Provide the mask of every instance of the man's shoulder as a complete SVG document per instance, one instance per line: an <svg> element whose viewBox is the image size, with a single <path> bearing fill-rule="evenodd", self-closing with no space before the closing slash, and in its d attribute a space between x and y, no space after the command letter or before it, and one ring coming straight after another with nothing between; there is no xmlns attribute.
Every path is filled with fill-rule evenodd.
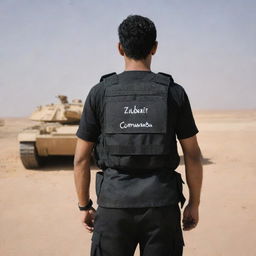
<svg viewBox="0 0 256 256"><path fill-rule="evenodd" d="M175 93L181 94L185 91L184 87L176 82L171 74L162 72L157 72L159 73L155 73L163 77L166 77L170 79L170 84L171 90L177 92Z"/></svg>
<svg viewBox="0 0 256 256"><path fill-rule="evenodd" d="M100 81L101 82L102 82L106 79L111 77L115 75L117 75L117 73L115 72L110 72L112 73L105 74L101 76Z"/></svg>
<svg viewBox="0 0 256 256"><path fill-rule="evenodd" d="M95 96L101 94L104 90L104 89L106 86L105 80L116 74L117 73L114 72L110 73L103 75L99 78L99 82L91 87L90 92L91 96Z"/></svg>
<svg viewBox="0 0 256 256"><path fill-rule="evenodd" d="M108 73L101 76L98 83L94 86L92 87L95 87L95 91L98 87L99 89L104 87L105 84L106 86L106 81L110 81L116 77L117 75L117 73L115 72L110 72L112 73Z"/></svg>
<svg viewBox="0 0 256 256"><path fill-rule="evenodd" d="M179 106L183 103L185 94L186 94L184 87L180 84L176 82L173 78L171 74L162 72L160 72L156 73L161 75L159 76L168 77L170 79L169 94L171 97L177 104Z"/></svg>

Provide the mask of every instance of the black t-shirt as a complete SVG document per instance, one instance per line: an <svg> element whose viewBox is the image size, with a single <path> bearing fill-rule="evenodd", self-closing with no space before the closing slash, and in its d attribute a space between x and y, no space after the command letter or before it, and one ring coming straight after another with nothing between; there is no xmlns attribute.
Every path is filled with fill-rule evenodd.
<svg viewBox="0 0 256 256"><path fill-rule="evenodd" d="M140 173L136 175L136 171L131 174L122 172L111 168L104 169L104 178L101 185L100 194L98 198L98 204L103 207L125 208L136 207L155 207L173 204L178 202L179 198L179 192L175 182L173 172L164 170L162 172ZM102 104L104 95L104 88L101 82L92 87L86 99L78 130L76 134L81 139L92 142L96 142L98 137L101 133L101 128L104 120L103 113L103 108ZM168 110L175 120L175 134L178 139L184 139L193 136L199 132L195 123L190 104L189 99L183 87L175 83L175 87L171 96L175 102L175 98L179 97L179 104L172 105ZM124 82L139 79L143 79L150 71L124 71L118 75L118 80Z"/></svg>

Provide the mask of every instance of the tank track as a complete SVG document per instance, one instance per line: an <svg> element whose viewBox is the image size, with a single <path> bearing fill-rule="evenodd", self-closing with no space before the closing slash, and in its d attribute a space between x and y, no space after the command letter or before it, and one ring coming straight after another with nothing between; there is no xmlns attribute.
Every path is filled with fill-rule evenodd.
<svg viewBox="0 0 256 256"><path fill-rule="evenodd" d="M26 169L36 169L40 167L42 160L40 156L39 157L36 149L35 144L36 143L30 142L20 142L20 157L23 164Z"/></svg>

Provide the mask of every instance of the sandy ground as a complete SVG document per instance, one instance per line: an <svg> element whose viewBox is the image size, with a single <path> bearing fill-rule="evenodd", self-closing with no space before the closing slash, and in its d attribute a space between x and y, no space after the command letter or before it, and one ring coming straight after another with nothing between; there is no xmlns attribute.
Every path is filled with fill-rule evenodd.
<svg viewBox="0 0 256 256"><path fill-rule="evenodd" d="M195 111L195 118L199 129L198 138L204 158L204 179L200 212L200 222L197 228L192 231L184 232L185 245L184 250L184 255L193 256L256 256L256 250L256 199L256 110L249 110L245 111ZM87 233L81 224L74 184L72 168L72 158L63 158L51 159L44 168L36 171L24 169L19 158L17 135L23 128L33 123L25 118L5 118L5 125L0 128L0 256L43 256L47 255L54 256L84 256L89 255L91 234ZM95 178L95 169L92 173L91 197L96 202L94 186ZM178 168L184 178L184 164ZM184 187L186 196L188 187Z"/></svg>

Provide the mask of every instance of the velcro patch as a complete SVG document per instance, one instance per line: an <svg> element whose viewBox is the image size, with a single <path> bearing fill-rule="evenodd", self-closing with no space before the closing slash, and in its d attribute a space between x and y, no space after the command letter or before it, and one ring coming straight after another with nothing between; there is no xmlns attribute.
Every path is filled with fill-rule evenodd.
<svg viewBox="0 0 256 256"><path fill-rule="evenodd" d="M105 108L105 133L166 133L167 115L167 104L165 98L157 97L157 99L151 100L146 100L140 101L136 100L124 101L107 101Z"/></svg>

